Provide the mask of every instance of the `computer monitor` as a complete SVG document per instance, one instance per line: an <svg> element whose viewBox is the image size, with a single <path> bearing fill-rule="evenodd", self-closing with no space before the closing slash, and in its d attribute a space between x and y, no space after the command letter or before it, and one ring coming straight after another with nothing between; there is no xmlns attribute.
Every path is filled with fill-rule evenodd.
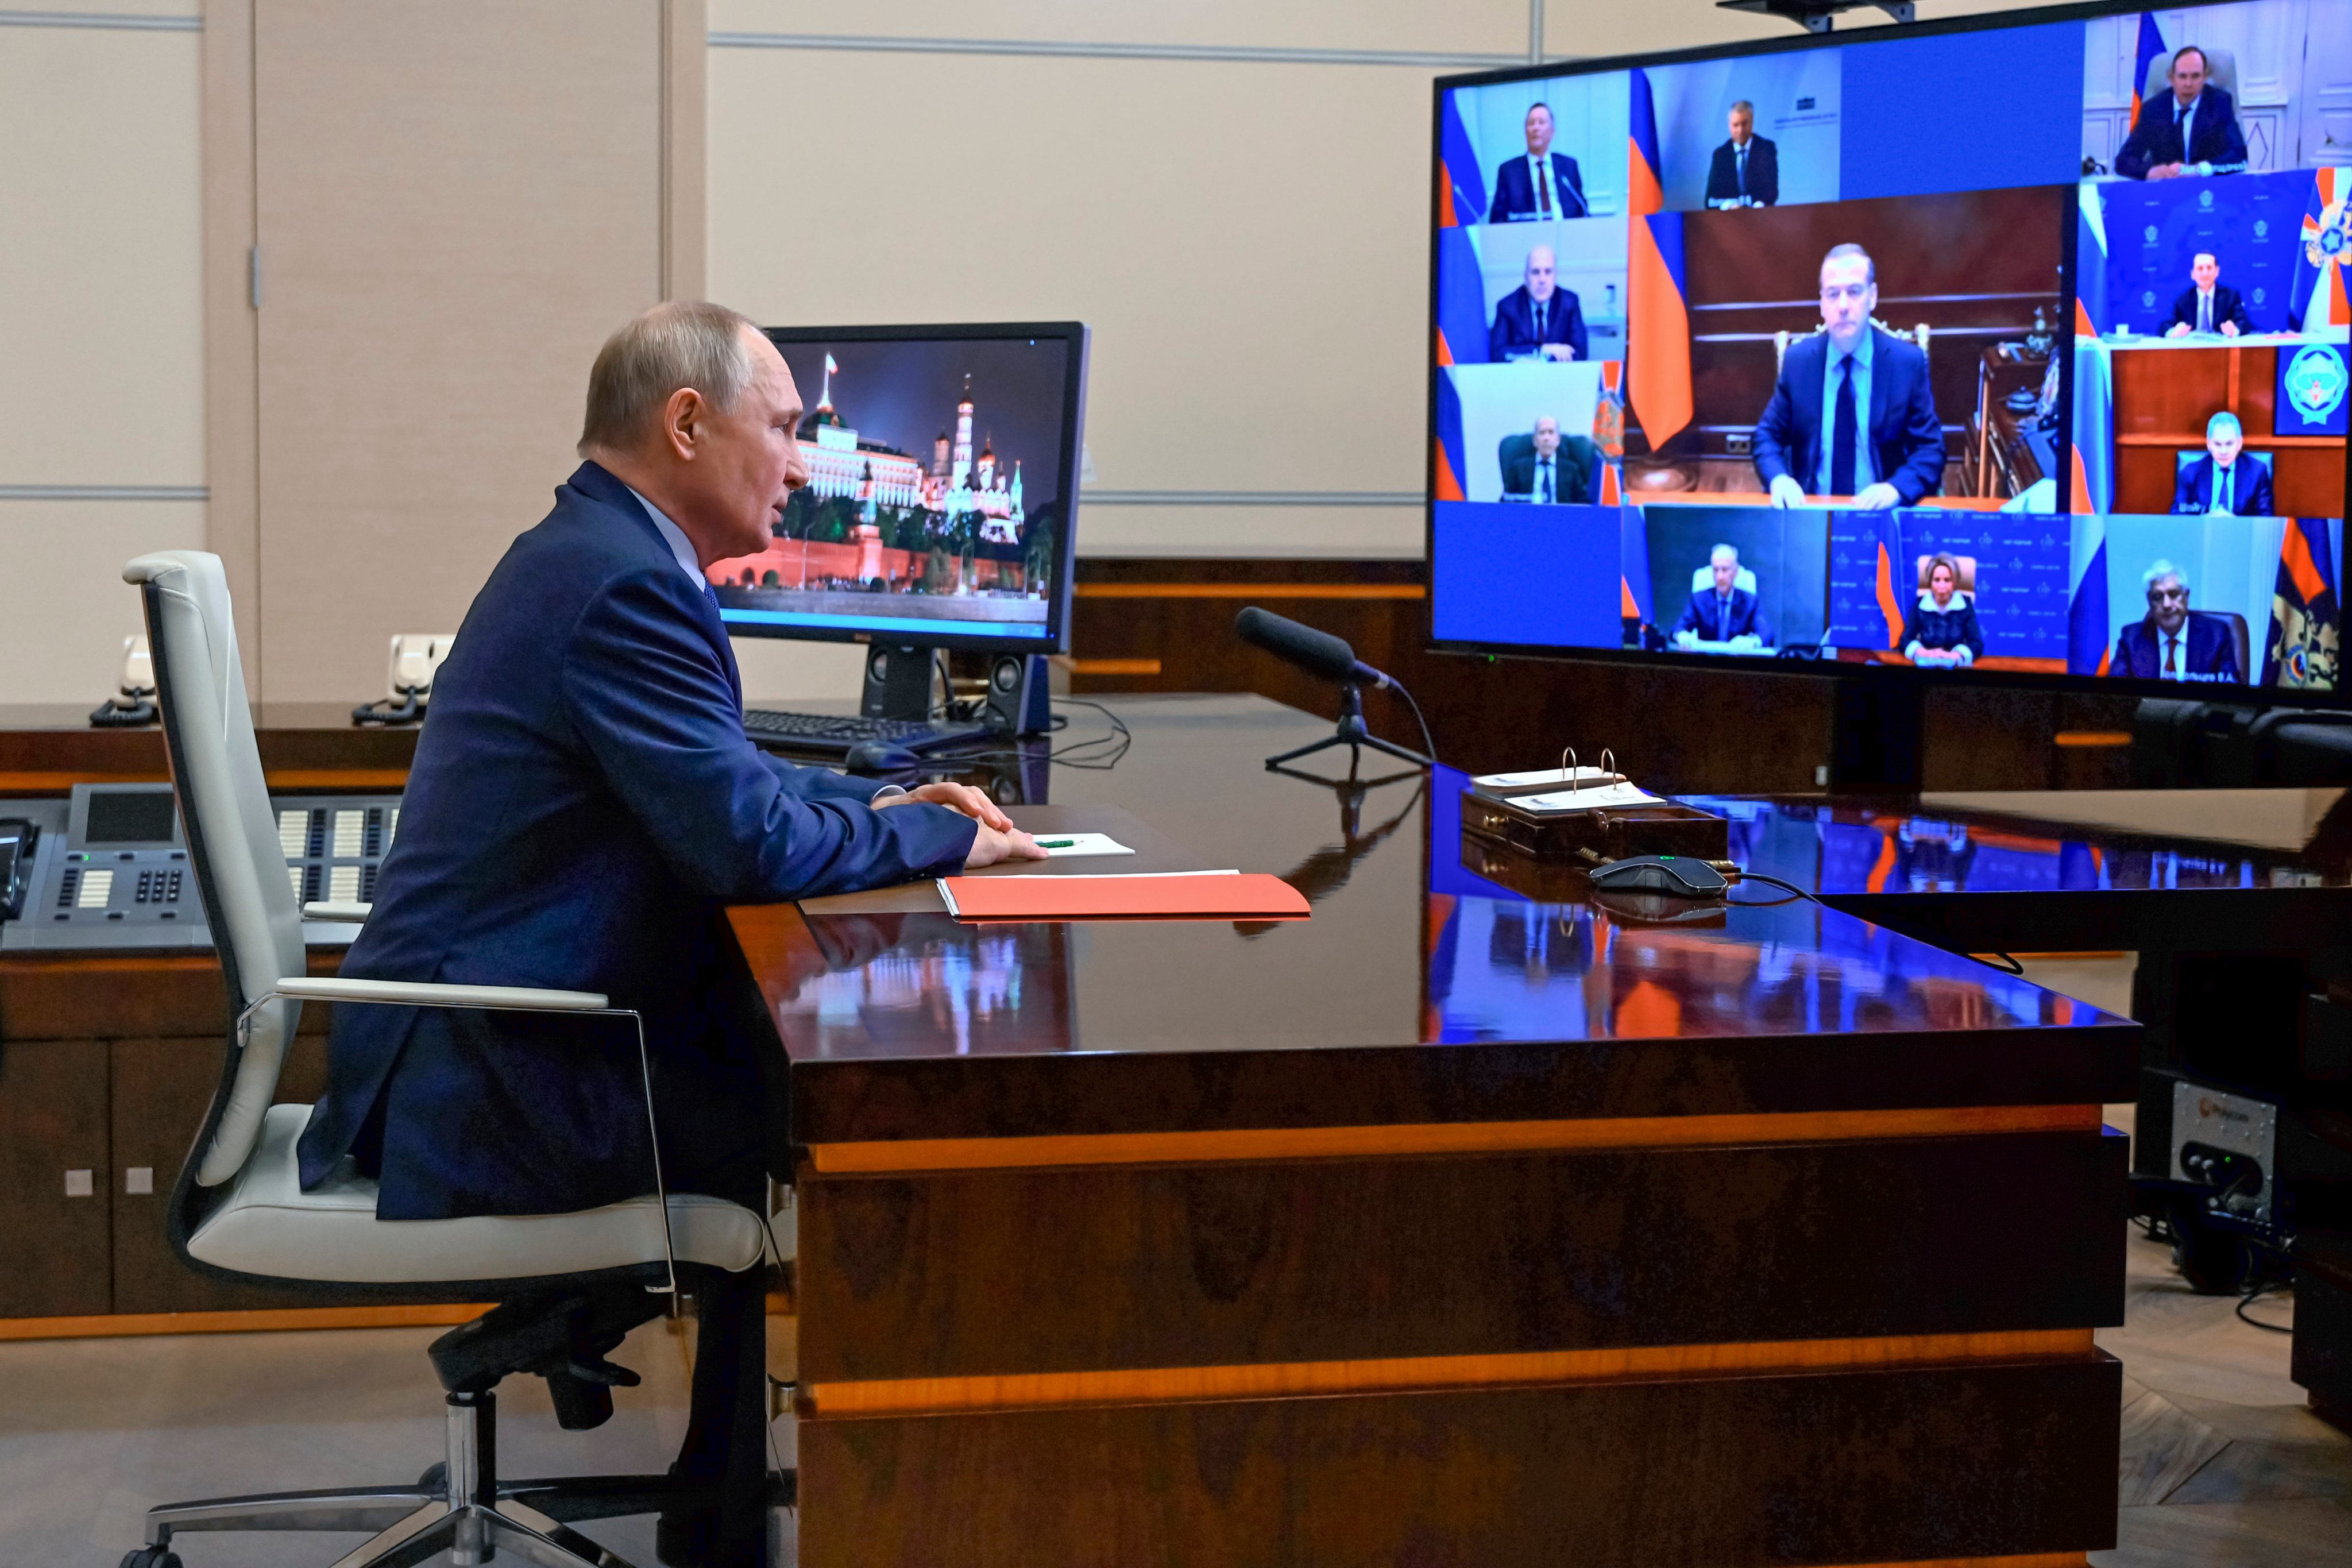
<svg viewBox="0 0 2352 1568"><path fill-rule="evenodd" d="M2082 5L1442 79L1434 100L1428 521L1435 647L1770 669L2110 692L2338 705L2346 496L2352 178L2330 117L2352 45L2352 3L2247 0L2158 10Z"/></svg>
<svg viewBox="0 0 2352 1568"><path fill-rule="evenodd" d="M793 497L762 552L713 563L707 571L730 635L1041 654L1066 651L1087 345L1084 324L1060 322L763 329L783 355L805 406L797 437L811 481Z"/></svg>

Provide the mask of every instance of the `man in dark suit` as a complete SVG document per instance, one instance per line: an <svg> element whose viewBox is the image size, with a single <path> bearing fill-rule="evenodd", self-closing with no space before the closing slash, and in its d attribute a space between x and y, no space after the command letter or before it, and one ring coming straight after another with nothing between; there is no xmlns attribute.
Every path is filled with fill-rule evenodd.
<svg viewBox="0 0 2352 1568"><path fill-rule="evenodd" d="M2109 669L2110 675L2147 679L2242 682L2231 630L2219 617L2191 616L2189 605L2189 586L2181 569L2159 558L2144 575L2149 611L2144 620L2122 626Z"/></svg>
<svg viewBox="0 0 2352 1568"><path fill-rule="evenodd" d="M1531 247L1523 269L1524 283L1498 301L1490 331L1489 362L1537 357L1558 361L1580 360L1588 358L1588 338L1578 295L1556 285L1556 257L1550 246Z"/></svg>
<svg viewBox="0 0 2352 1568"><path fill-rule="evenodd" d="M1731 643L1738 639L1751 639L1759 648L1771 647L1771 632L1755 593L1736 586L1739 566L1737 550L1728 543L1718 543L1710 553L1710 584L1695 590L1673 630L1674 641L1685 647L1697 642Z"/></svg>
<svg viewBox="0 0 2352 1568"><path fill-rule="evenodd" d="M769 1119L756 1036L730 1015L723 906L871 887L1041 853L975 790L936 785L880 799L873 784L765 756L745 739L738 668L704 572L713 562L758 552L807 468L794 440L801 401L775 347L736 313L708 304L666 304L610 339L593 367L580 466L542 523L517 538L474 602L438 678L372 914L345 960L344 973L378 979L534 985L600 992L643 1016L668 1187L761 1204ZM326 1086L299 1146L306 1185L347 1161L379 1182L378 1217L392 1220L579 1211L650 1192L655 1184L635 1037L512 1014L369 1007L337 1010ZM763 1282L757 1268L705 1290L692 1416L678 1473L725 1482L720 1510L663 1521L664 1561L756 1564L764 1535Z"/></svg>
<svg viewBox="0 0 2352 1568"><path fill-rule="evenodd" d="M1945 459L1943 435L1927 374L1927 358L1917 347L1871 325L1877 297L1874 262L1858 245L1835 246L1825 257L1820 274L1823 331L1795 342L1786 351L1773 394L1752 438L1755 466L1777 507L1801 505L1807 496L1851 496L1864 510L1914 505L1940 490Z"/></svg>
<svg viewBox="0 0 2352 1568"><path fill-rule="evenodd" d="M1589 443L1564 445L1556 417L1546 416L1537 418L1532 434L1532 449L1516 457L1503 476L1504 499L1544 504L1583 504L1590 501L1592 477L1586 454L1591 450Z"/></svg>
<svg viewBox="0 0 2352 1568"><path fill-rule="evenodd" d="M2274 516L2271 472L2262 464L2243 456L2242 426L2235 415L2222 410L2209 419L2206 455L2179 468L2172 510L2177 514L2224 513L2240 516Z"/></svg>
<svg viewBox="0 0 2352 1568"><path fill-rule="evenodd" d="M1528 153L1507 161L1497 169L1495 190L1486 222L1496 223L1585 217L1591 211L1581 187L1579 168L1575 158L1549 152L1555 124L1548 105L1538 102L1529 108L1523 127Z"/></svg>
<svg viewBox="0 0 2352 1568"><path fill-rule="evenodd" d="M2248 152L2230 93L2210 83L2204 52L2191 45L2176 51L2169 72L2171 94L2143 102L2134 124L2115 162L2115 174L2131 179L2164 179L2244 171Z"/></svg>
<svg viewBox="0 0 2352 1568"><path fill-rule="evenodd" d="M2177 338L2198 332L2233 337L2252 330L2240 293L2229 286L2219 284L2218 258L2210 253L2198 253L2192 259L2192 286L2176 298L2166 336Z"/></svg>
<svg viewBox="0 0 2352 1568"><path fill-rule="evenodd" d="M1753 135L1753 105L1746 100L1733 103L1728 115L1729 141L1715 149L1704 198L1708 205L1717 207L1770 206L1778 202L1777 145L1772 141Z"/></svg>

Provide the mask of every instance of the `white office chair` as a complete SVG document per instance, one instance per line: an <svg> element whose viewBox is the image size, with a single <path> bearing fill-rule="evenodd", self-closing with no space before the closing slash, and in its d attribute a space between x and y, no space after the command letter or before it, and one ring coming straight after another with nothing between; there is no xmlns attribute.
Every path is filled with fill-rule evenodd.
<svg viewBox="0 0 2352 1568"><path fill-rule="evenodd" d="M299 1184L296 1148L310 1108L271 1103L303 1002L486 1008L629 1019L644 1036L636 1016L590 993L306 977L301 923L259 761L220 560L206 552L166 552L132 560L123 575L142 590L168 755L191 860L222 964L232 1013L223 1077L167 1206L172 1246L197 1271L235 1280L314 1284L340 1300L494 1300L498 1307L436 1341L429 1352L447 1394L445 1458L415 1484L239 1497L157 1507L147 1513L146 1546L124 1558L124 1568L179 1568L168 1542L179 1531L246 1530L378 1531L374 1539L338 1561L337 1568L415 1563L446 1550L458 1563L480 1563L499 1549L547 1568L627 1568L564 1522L716 1504L716 1488L648 1476L503 1481L495 1474L495 1384L516 1373L543 1375L565 1427L596 1426L612 1413L610 1385L637 1380L603 1359L631 1329L658 1314L694 1269L741 1271L761 1263L765 1230L757 1213L715 1197L666 1194L656 1141L650 1195L578 1213L394 1222L375 1218L375 1183L344 1171L309 1193ZM314 917L364 920L367 906L312 906ZM789 1501L779 1476L771 1495Z"/></svg>
<svg viewBox="0 0 2352 1568"><path fill-rule="evenodd" d="M1754 595L1757 591L1758 581L1753 571L1742 564L1736 572L1734 588ZM1695 593L1713 586L1712 569L1711 565L1702 565L1694 571L1690 588Z"/></svg>

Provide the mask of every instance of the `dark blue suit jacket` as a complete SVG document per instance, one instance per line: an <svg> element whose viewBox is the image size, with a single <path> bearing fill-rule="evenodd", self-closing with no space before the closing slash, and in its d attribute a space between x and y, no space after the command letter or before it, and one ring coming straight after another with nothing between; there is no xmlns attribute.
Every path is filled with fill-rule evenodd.
<svg viewBox="0 0 2352 1568"><path fill-rule="evenodd" d="M2274 516L2273 483L2269 469L2242 451L2233 465L2235 491L2231 499L2231 514L2242 516ZM2177 514L2202 514L2212 509L2216 465L2210 455L2200 457L2181 468L2178 476L2173 510Z"/></svg>
<svg viewBox="0 0 2352 1568"><path fill-rule="evenodd" d="M1945 460L1943 436L1929 382L1926 358L1916 346L1874 329L1869 416L1864 426L1879 479L1895 487L1905 505L1916 504L1924 496L1940 493ZM1811 495L1829 433L1822 409L1823 374L1831 342L1827 332L1819 332L1792 343L1787 351L1774 393L1752 438L1755 466L1766 486L1783 473L1792 477Z"/></svg>
<svg viewBox="0 0 2352 1568"><path fill-rule="evenodd" d="M2245 674L2238 670L2233 634L2221 619L2192 613L2187 624L2181 650L2185 673L2202 676L2217 676L2225 681L2243 681ZM2109 672L2111 676L2154 679L2161 677L2162 638L2151 617L2122 626Z"/></svg>
<svg viewBox="0 0 2352 1568"><path fill-rule="evenodd" d="M1750 135L1745 193L1740 188L1737 150L1728 139L1714 150L1704 199L1710 202L1736 199L1744 194L1763 206L1778 203L1777 144L1764 137Z"/></svg>
<svg viewBox="0 0 2352 1568"><path fill-rule="evenodd" d="M2176 163L2210 163L2217 165L2245 164L2249 155L2231 95L2209 82L2201 90L2191 132L2192 146L2184 152L2178 125L2178 100L2168 87L2157 98L2144 101L2137 121L2116 156L2114 167L2117 175L2145 180L2150 168Z"/></svg>
<svg viewBox="0 0 2352 1568"><path fill-rule="evenodd" d="M2228 285L2216 282L2214 292L2213 325L2216 333L2223 322L2234 322L2242 333L2253 331L2240 291ZM2193 284L2177 297L2167 328L2176 324L2195 328L2198 323L2198 291Z"/></svg>
<svg viewBox="0 0 2352 1568"><path fill-rule="evenodd" d="M514 542L470 607L436 687L371 914L342 972L369 978L591 989L642 1014L655 1068L664 1162L673 1190L757 1194L766 1115L756 1031L734 1016L723 906L882 885L959 868L977 833L971 819L927 803L871 810L872 784L764 756L744 738L736 665L714 601L689 579L637 500L606 470L589 462L559 489L549 518ZM382 1179L377 1214L385 1220L572 1211L652 1191L645 1101L634 1034L625 1021L350 1005L334 1014L327 1087L300 1144L302 1180L314 1185L345 1155Z"/></svg>
<svg viewBox="0 0 2352 1568"><path fill-rule="evenodd" d="M1756 595L1737 587L1731 591L1727 630L1718 630L1717 593L1711 585L1693 591L1688 605L1672 629L1674 634L1693 630L1705 641L1725 641L1740 635L1753 635L1769 647L1773 639Z"/></svg>
<svg viewBox="0 0 2352 1568"><path fill-rule="evenodd" d="M1486 222L1494 223L1538 219L1538 199L1525 153L1512 157L1500 167ZM1555 216L1568 218L1589 216L1589 204L1582 190L1578 164L1574 158L1555 152L1549 154L1553 171L1553 184L1559 207Z"/></svg>
<svg viewBox="0 0 2352 1568"><path fill-rule="evenodd" d="M1534 301L1524 283L1498 301L1490 332L1490 362L1500 363L1512 354L1527 355L1538 350L1541 343L1570 344L1579 362L1589 358L1588 338L1578 296L1571 290L1556 287L1547 305L1547 320L1540 339L1534 327Z"/></svg>

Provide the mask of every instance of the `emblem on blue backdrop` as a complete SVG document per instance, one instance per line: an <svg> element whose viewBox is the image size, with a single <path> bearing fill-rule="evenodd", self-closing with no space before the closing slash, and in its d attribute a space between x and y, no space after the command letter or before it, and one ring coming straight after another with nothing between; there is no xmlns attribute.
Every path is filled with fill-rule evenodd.
<svg viewBox="0 0 2352 1568"><path fill-rule="evenodd" d="M2213 193L2210 188L2200 191L2199 199L2200 208L2210 209L2213 205L2214 197Z"/></svg>
<svg viewBox="0 0 2352 1568"><path fill-rule="evenodd" d="M2252 289L2250 297L2254 304L2258 306L2266 304L2266 289L2257 286Z"/></svg>
<svg viewBox="0 0 2352 1568"><path fill-rule="evenodd" d="M2146 227L2144 233L2145 242L2149 245L2155 245L2159 239L2159 231L2156 226L2150 225Z"/></svg>
<svg viewBox="0 0 2352 1568"><path fill-rule="evenodd" d="M2343 405L2347 392L2347 378L2343 361L2328 345L2310 345L2295 353L2285 374L2285 388L2293 404L2306 420L2323 420Z"/></svg>
<svg viewBox="0 0 2352 1568"><path fill-rule="evenodd" d="M2267 237L2269 226L2267 219L2258 217L2254 222L2252 227L2253 236L2259 240Z"/></svg>
<svg viewBox="0 0 2352 1568"><path fill-rule="evenodd" d="M2156 294L2151 290L2145 290L2141 298L2143 308L2153 309L2156 302Z"/></svg>
<svg viewBox="0 0 2352 1568"><path fill-rule="evenodd" d="M2347 404L2352 397L2352 366L2347 365L2346 346L2333 343L2310 343L2290 354L2281 353L2275 431L2281 436L2342 435L2347 432Z"/></svg>

